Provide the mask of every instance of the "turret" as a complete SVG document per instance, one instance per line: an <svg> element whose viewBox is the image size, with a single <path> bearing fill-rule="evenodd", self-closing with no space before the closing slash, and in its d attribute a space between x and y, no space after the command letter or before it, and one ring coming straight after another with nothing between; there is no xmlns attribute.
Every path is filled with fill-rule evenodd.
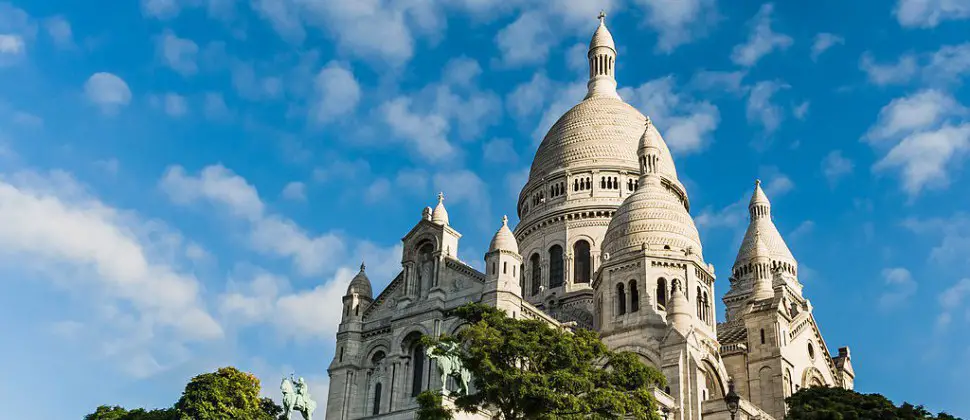
<svg viewBox="0 0 970 420"><path fill-rule="evenodd" d="M667 310L667 321L669 326L682 334L686 335L692 324L692 308L684 292L682 283L678 280L674 280L669 304Z"/></svg>
<svg viewBox="0 0 970 420"><path fill-rule="evenodd" d="M616 90L617 84L615 77L615 63L617 54L613 38L605 24L606 12L601 12L598 17L599 25L590 42L588 53L589 71L588 92L586 97L605 96L619 98Z"/></svg>
<svg viewBox="0 0 970 420"><path fill-rule="evenodd" d="M495 234L490 244L489 251L485 254L486 270L486 280L483 293L483 302L504 310L511 315L520 312L521 302L520 267L522 263L522 258L519 252L517 241L508 226L508 216L503 216L501 226Z"/></svg>
<svg viewBox="0 0 970 420"><path fill-rule="evenodd" d="M362 262L360 266L360 270L351 281L343 298L343 310L341 324L356 321L360 321L364 311L373 301L372 288L371 284L365 272L365 264Z"/></svg>
<svg viewBox="0 0 970 420"><path fill-rule="evenodd" d="M749 210L750 220L753 222L762 218L771 218L771 211L770 213L771 206L769 201L761 186L761 181L756 179L756 185L749 204Z"/></svg>

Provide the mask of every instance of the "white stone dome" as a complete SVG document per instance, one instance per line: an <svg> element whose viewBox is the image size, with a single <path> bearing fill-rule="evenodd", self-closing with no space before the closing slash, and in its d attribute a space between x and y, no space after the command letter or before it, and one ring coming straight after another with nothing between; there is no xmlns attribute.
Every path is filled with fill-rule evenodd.
<svg viewBox="0 0 970 420"><path fill-rule="evenodd" d="M349 296L355 294L369 299L373 298L372 286L368 278L365 273L365 267L364 263L361 263L360 270L351 281L346 294Z"/></svg>
<svg viewBox="0 0 970 420"><path fill-rule="evenodd" d="M672 250L689 250L703 260L701 243L698 231L685 205L669 187L662 185L660 177L654 176L641 178L639 189L627 198L617 210L608 226L603 243L603 251L613 258L622 254L641 250L645 244L648 249L661 250L668 248Z"/></svg>
<svg viewBox="0 0 970 420"><path fill-rule="evenodd" d="M614 166L636 173L639 169L636 152L638 141L643 133L646 117L635 108L618 98L606 96L594 96L584 100L565 113L550 129L538 148L530 170L530 182L545 176L554 171L563 169L576 170L583 168L599 168ZM662 176L671 180L676 180L676 170L667 145L662 143L660 170Z"/></svg>
<svg viewBox="0 0 970 420"><path fill-rule="evenodd" d="M511 252L517 254L519 253L518 243L507 224L508 218L504 215L502 221L503 223L492 239L489 248L489 252L500 251L502 250Z"/></svg>

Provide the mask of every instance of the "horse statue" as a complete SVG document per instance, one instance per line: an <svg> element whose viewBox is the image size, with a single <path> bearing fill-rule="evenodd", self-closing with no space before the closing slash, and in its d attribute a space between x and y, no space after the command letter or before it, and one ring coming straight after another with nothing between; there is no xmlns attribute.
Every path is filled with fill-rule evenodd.
<svg viewBox="0 0 970 420"><path fill-rule="evenodd" d="M296 382L289 378L283 378L281 385L284 419L289 420L292 411L296 411L300 412L305 420L312 420L312 414L316 408L316 402L311 399L307 385L301 376Z"/></svg>
<svg viewBox="0 0 970 420"><path fill-rule="evenodd" d="M433 347L429 347L426 351L426 355L430 360L434 360L437 364L441 373L442 395L451 394L447 389L447 377L453 377L458 381L461 394L468 395L468 385L471 379L471 375L469 371L463 367L458 351L458 345L453 342L443 342Z"/></svg>

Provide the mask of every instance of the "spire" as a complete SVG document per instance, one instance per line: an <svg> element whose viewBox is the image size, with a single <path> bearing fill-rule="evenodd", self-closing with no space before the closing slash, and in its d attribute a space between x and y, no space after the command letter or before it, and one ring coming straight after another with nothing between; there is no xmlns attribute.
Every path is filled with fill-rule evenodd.
<svg viewBox="0 0 970 420"><path fill-rule="evenodd" d="M363 273L365 270L365 262L362 260L360 267L360 273Z"/></svg>
<svg viewBox="0 0 970 420"><path fill-rule="evenodd" d="M599 24L591 39L587 56L589 65L589 77L587 98L595 96L602 96L619 98L616 89L615 70L616 50L612 35L607 28L605 22L606 13L602 10L598 16Z"/></svg>
<svg viewBox="0 0 970 420"><path fill-rule="evenodd" d="M760 179L755 181L755 188L749 204L749 210L751 221L761 218L766 217L770 219L771 216L770 211L770 202L767 197L762 188Z"/></svg>
<svg viewBox="0 0 970 420"><path fill-rule="evenodd" d="M438 202L433 212L431 221L436 224L443 225L448 225L449 221L448 214L443 203L444 197L443 192L439 192L438 197Z"/></svg>
<svg viewBox="0 0 970 420"><path fill-rule="evenodd" d="M649 117L646 120L644 130L639 142L638 151L639 164L641 173L640 182L643 183L648 182L649 178L657 178L659 181L660 167L660 158L662 151L660 142L662 142L659 133L653 125Z"/></svg>

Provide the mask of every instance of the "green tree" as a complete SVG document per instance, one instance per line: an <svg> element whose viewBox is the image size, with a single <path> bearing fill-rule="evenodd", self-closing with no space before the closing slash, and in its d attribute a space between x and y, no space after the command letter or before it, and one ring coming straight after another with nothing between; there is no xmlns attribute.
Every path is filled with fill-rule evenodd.
<svg viewBox="0 0 970 420"><path fill-rule="evenodd" d="M461 359L474 378L471 393L455 400L456 409L469 412L488 407L505 420L520 419L598 418L609 419L629 416L641 419L659 419L658 405L651 392L652 387L664 387L666 380L659 371L641 362L634 353L611 353L594 332L583 329L572 332L553 327L539 320L509 318L503 311L482 304L469 304L455 310L455 315L469 325L454 337L440 337L460 343ZM424 420L438 420L451 418L451 413L442 408L440 395L433 391L428 391L418 399L421 407L417 418ZM424 345L434 345L436 340L426 337Z"/></svg>
<svg viewBox="0 0 970 420"><path fill-rule="evenodd" d="M914 406L906 402L897 408L890 400L879 394L862 394L854 391L841 388L819 387L811 387L802 389L786 399L789 409L786 419L793 420L879 420L896 419L905 420L922 419L959 420L959 419L943 412L936 416L921 406Z"/></svg>
<svg viewBox="0 0 970 420"><path fill-rule="evenodd" d="M174 407L147 411L141 408L129 410L119 406L110 406L104 405L97 408L95 412L85 416L84 420L224 420L232 419L245 420L275 420L281 417L283 409L270 398L260 398L260 381L254 376L231 367L224 367L215 372L198 375L187 384L181 397Z"/></svg>
<svg viewBox="0 0 970 420"><path fill-rule="evenodd" d="M143 409L135 409L130 411L118 406L99 406L94 413L85 416L83 420L179 420L179 413L173 408L159 409L147 411Z"/></svg>
<svg viewBox="0 0 970 420"><path fill-rule="evenodd" d="M277 418L282 409L270 400L260 398L260 381L252 374L240 371L232 367L223 367L214 372L202 374L195 377L187 384L181 397L175 405L175 408L183 418L195 420L230 420L234 419L257 420L269 420Z"/></svg>

